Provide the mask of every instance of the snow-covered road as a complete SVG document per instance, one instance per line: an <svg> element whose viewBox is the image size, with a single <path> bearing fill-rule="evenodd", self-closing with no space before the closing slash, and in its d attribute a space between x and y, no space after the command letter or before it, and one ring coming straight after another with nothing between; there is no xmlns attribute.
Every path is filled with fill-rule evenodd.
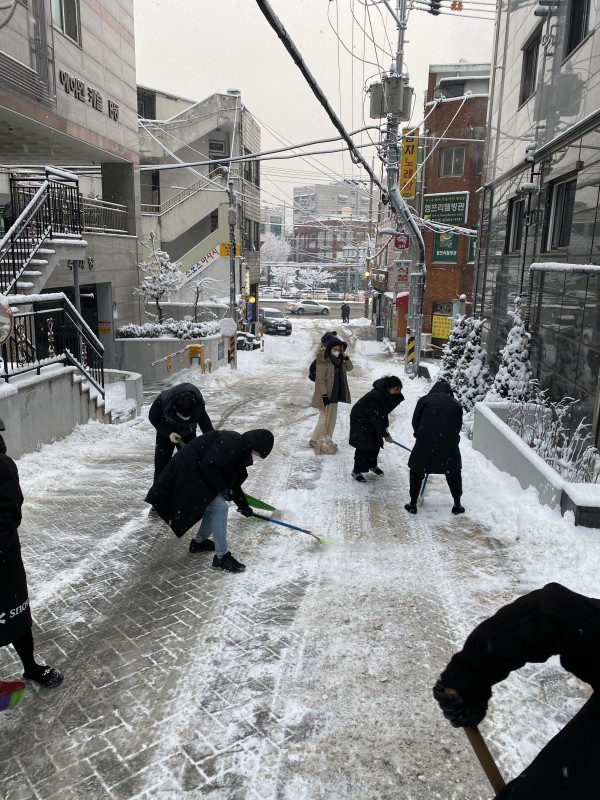
<svg viewBox="0 0 600 800"><path fill-rule="evenodd" d="M151 473L153 434L146 417L114 428L89 423L67 439L19 460L26 505L22 537L39 653L65 670L65 686L55 692L29 690L22 706L0 718L0 794L7 798L87 798L182 798L292 800L400 798L404 800L482 800L492 795L462 733L448 726L431 697L431 685L475 623L518 594L553 580L597 597L600 537L545 507L463 442L465 517L451 517L452 502L443 478L434 475L417 518L406 515L408 476L406 451L387 445L379 461L386 474L361 485L351 479L353 450L347 445L349 409L341 410L334 438L341 448L337 455L317 457L307 445L316 412L308 406L312 388L306 374L320 335L339 321L295 319L292 337L267 337L264 352L240 353L239 371L221 370L208 377L185 371L171 379L197 381L216 425L241 431L254 427L271 427L277 444L269 459L252 467L246 490L278 506L280 518L330 537L328 546L274 525L230 515L230 550L248 566L241 576L212 571L209 556L188 554L187 539L179 542L162 523L149 519L143 499ZM581 703L587 690L552 663L527 667L496 690L482 731L506 776L514 776ZM393 371L403 378L401 360L372 339L372 329L357 320L342 328L356 367L348 377L354 401L367 391L375 378ZM429 384L420 379L405 382L406 401L393 415L394 438L410 446L412 409ZM0 652L3 679L17 676L17 660L5 649Z"/></svg>

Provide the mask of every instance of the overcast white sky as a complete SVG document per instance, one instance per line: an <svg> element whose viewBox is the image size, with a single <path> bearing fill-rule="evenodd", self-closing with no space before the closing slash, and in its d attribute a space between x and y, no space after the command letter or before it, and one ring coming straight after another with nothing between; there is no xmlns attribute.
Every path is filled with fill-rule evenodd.
<svg viewBox="0 0 600 800"><path fill-rule="evenodd" d="M282 145L266 126L287 142L299 143L335 135L336 131L283 46L253 0L134 0L138 83L195 100L232 88L241 90L242 101L262 125L262 149ZM383 3L366 5L360 0L269 0L348 131L371 122L364 90L382 70L389 69L397 43L396 24ZM420 10L410 13L404 60L417 98L412 123L421 121L429 64L457 63L460 58L476 64L491 61L493 22L443 15L436 17ZM301 160L263 162L262 204L280 202L291 197L293 186L345 177L366 178L366 174L353 165L347 156L337 155L319 159L323 166ZM361 28L371 37L371 24L375 42L390 56L375 48ZM374 147L362 151L369 162L376 153ZM340 32L341 45L330 25ZM363 133L357 140L368 141ZM466 7L473 0L463 0ZM354 52L354 59L344 48Z"/></svg>

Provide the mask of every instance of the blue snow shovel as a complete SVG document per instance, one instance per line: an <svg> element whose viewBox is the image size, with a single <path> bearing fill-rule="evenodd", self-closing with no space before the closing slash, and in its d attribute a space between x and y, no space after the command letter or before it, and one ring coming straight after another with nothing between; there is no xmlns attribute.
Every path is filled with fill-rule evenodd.
<svg viewBox="0 0 600 800"><path fill-rule="evenodd" d="M396 445L409 452L412 452L412 450L404 445L394 440L392 440L392 443Z"/></svg>

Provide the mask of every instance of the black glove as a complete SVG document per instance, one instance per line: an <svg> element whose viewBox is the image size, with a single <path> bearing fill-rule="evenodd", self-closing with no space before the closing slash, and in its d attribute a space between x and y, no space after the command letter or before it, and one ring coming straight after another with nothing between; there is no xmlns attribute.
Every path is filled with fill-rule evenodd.
<svg viewBox="0 0 600 800"><path fill-rule="evenodd" d="M245 517L250 517L254 514L253 510L249 505L245 505L245 506L238 507L238 511Z"/></svg>
<svg viewBox="0 0 600 800"><path fill-rule="evenodd" d="M450 722L453 727L473 727L479 724L484 718L486 714L488 705L487 700L466 700L460 696L454 696L446 692L442 683L438 681L433 689L433 694L435 699L441 707L444 717Z"/></svg>
<svg viewBox="0 0 600 800"><path fill-rule="evenodd" d="M233 493L231 489L228 488L223 490L220 493L227 502L229 502L233 501Z"/></svg>
<svg viewBox="0 0 600 800"><path fill-rule="evenodd" d="M330 403L329 397L327 395L323 395L322 398L324 406L328 406Z"/></svg>

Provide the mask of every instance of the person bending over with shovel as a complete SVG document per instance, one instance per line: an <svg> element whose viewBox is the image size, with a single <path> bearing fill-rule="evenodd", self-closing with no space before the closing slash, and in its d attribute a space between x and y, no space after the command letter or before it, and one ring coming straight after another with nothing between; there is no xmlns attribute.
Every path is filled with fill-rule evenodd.
<svg viewBox="0 0 600 800"><path fill-rule="evenodd" d="M355 448L354 467L351 476L359 482L367 483L363 473L373 472L376 476L384 476L377 463L379 451L384 445L384 440L389 443L393 441L389 431L389 413L397 407L404 399L402 392L402 382L397 376L387 375L375 381L371 390L357 401L351 411L349 444Z"/></svg>
<svg viewBox="0 0 600 800"><path fill-rule="evenodd" d="M352 360L346 354L347 344L336 337L330 337L323 348L319 348L316 354L316 366L315 385L312 401L312 407L319 409L319 417L315 428L309 441L310 446L314 448L317 453L333 454L337 452L337 446L331 439L336 424L338 403L350 403L351 399L346 372L353 370Z"/></svg>
<svg viewBox="0 0 600 800"><path fill-rule="evenodd" d="M212 567L235 573L244 571L245 565L237 561L228 550L227 537L228 502L232 500L245 517L254 515L241 486L248 476L247 469L253 462L253 457L266 458L273 448L274 438L270 430L256 429L242 434L228 430L213 430L193 440L175 454L157 479L145 498L180 539L198 520L202 521L195 538L190 543L190 552L214 552Z"/></svg>
<svg viewBox="0 0 600 800"><path fill-rule="evenodd" d="M491 687L528 662L540 663L557 654L563 668L594 688L594 692L580 710L521 773L503 788L497 788L496 800L596 800L600 795L600 690L600 639L600 600L576 593L557 583L550 583L540 589L529 593L502 608L475 628L468 637L462 650L453 656L434 688L433 693L445 716L453 726L466 728L467 734L484 719L492 692ZM559 699L553 698L552 707Z"/></svg>
<svg viewBox="0 0 600 800"><path fill-rule="evenodd" d="M156 438L154 464L154 481L156 482L160 474L171 458L176 445L180 442L186 444L196 437L197 424L204 434L214 429L205 407L205 402L199 389L191 383L181 383L160 393L151 405L148 419L156 430Z"/></svg>

